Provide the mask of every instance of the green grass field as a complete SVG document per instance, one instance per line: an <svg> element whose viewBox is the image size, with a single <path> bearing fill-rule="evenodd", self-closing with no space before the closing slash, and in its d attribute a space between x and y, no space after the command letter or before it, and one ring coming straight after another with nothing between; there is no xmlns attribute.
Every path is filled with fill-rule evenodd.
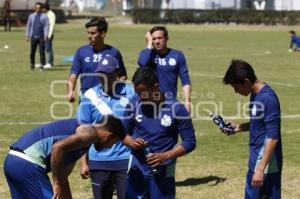
<svg viewBox="0 0 300 199"><path fill-rule="evenodd" d="M168 25L170 36L169 46L183 51L186 56L192 81L193 93L193 115L197 138L197 149L190 154L178 160L176 177L177 183L177 199L236 199L243 198L245 175L247 171L248 143L248 133L241 135L229 137L221 135L212 122L204 118L207 114L204 109L216 110L227 118L238 116L243 116L246 111L242 108L249 99L235 94L229 86L223 86L221 78L224 74L232 58L244 59L253 65L259 79L266 81L275 89L281 101L282 115L282 134L284 155L283 184L283 199L296 199L300 197L300 147L300 106L299 102L300 80L300 53L288 53L289 38L287 32L291 29L300 32L299 27L285 27L205 25ZM54 43L56 64L54 68L43 72L29 70L29 43L25 42L24 28L13 28L12 32L0 32L0 91L1 95L0 108L0 198L10 198L9 192L3 172L3 160L8 150L8 146L28 130L42 123L75 114L77 103L70 105L66 102L66 82L71 64L63 62L63 57L73 55L76 49L87 42L86 33L84 26L85 20L80 20L57 26ZM137 67L136 63L139 51L145 46L144 34L153 25L124 25L111 23L109 29L106 42L120 49L130 78ZM81 180L77 166L70 178L74 198L92 198L89 181ZM9 45L8 49L4 49L4 45ZM240 121L245 121L244 116Z"/></svg>

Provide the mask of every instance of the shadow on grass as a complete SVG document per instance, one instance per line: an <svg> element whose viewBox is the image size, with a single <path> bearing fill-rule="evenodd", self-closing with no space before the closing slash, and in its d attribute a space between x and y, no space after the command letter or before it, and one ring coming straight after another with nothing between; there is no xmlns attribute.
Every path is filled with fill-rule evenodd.
<svg viewBox="0 0 300 199"><path fill-rule="evenodd" d="M59 71L70 70L70 65L64 64L59 64L57 65L56 65L49 69L45 69L45 70L50 72L53 71Z"/></svg>
<svg viewBox="0 0 300 199"><path fill-rule="evenodd" d="M226 181L228 179L216 176L206 176L208 177L196 178L190 178L186 179L183 181L178 181L175 183L177 187L178 186L194 186L202 184L213 183L209 186L215 186Z"/></svg>

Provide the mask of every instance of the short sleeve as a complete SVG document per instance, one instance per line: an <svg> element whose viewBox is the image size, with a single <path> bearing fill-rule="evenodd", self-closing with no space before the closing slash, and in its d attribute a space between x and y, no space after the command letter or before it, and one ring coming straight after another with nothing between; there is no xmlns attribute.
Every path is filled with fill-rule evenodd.
<svg viewBox="0 0 300 199"><path fill-rule="evenodd" d="M120 52L118 50L115 58L118 60L120 69L120 75L123 76L127 76L127 72L124 64L123 58Z"/></svg>
<svg viewBox="0 0 300 199"><path fill-rule="evenodd" d="M91 124L93 123L92 116L91 108L92 105L88 99L83 96L83 97L79 105L77 113L77 118L79 123L82 124Z"/></svg>
<svg viewBox="0 0 300 199"><path fill-rule="evenodd" d="M70 74L74 74L78 76L81 72L82 68L81 59L80 52L81 51L77 50L74 57L72 66L70 72Z"/></svg>
<svg viewBox="0 0 300 199"><path fill-rule="evenodd" d="M133 134L134 124L134 104L131 102L130 102L125 109L124 115L124 119L123 117L122 121L126 134L132 135Z"/></svg>

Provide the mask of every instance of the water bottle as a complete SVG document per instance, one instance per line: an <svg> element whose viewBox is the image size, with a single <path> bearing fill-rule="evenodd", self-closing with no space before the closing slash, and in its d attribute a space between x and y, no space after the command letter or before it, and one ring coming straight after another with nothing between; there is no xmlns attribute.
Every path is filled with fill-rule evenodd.
<svg viewBox="0 0 300 199"><path fill-rule="evenodd" d="M144 144L143 151L146 158L150 157L152 154L150 150L148 142L145 142ZM157 168L154 168L149 165L150 168L153 174L157 174L158 172Z"/></svg>
<svg viewBox="0 0 300 199"><path fill-rule="evenodd" d="M210 116L215 124L221 129L226 132L225 133L225 134L230 135L234 134L235 132L234 128L229 124L231 123L226 123L223 118L219 115L216 115L212 113L210 113Z"/></svg>

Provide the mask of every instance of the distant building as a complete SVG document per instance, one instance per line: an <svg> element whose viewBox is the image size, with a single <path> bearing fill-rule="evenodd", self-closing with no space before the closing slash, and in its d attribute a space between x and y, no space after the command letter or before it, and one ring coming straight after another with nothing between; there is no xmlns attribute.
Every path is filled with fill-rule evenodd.
<svg viewBox="0 0 300 199"><path fill-rule="evenodd" d="M269 10L300 10L300 0L122 0L126 6L125 10L136 8L152 8L173 9L246 9ZM124 10L124 5L123 8Z"/></svg>

